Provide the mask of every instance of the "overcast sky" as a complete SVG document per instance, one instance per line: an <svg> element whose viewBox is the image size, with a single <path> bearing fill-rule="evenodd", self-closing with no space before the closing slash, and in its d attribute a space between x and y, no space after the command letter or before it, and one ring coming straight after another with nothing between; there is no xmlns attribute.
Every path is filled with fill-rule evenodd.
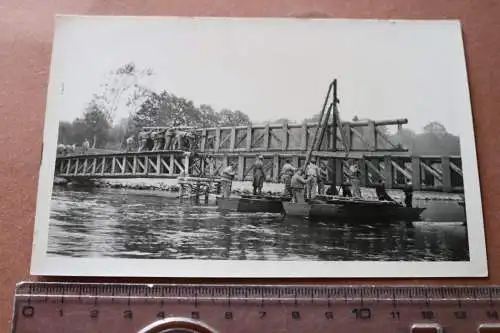
<svg viewBox="0 0 500 333"><path fill-rule="evenodd" d="M337 77L341 118L350 120L355 116L374 119L409 118L408 127L419 132L430 121L439 121L451 132L455 134L470 130L470 104L460 27L457 21L411 22L332 20L260 19L216 19L77 17L58 18L51 77L51 85L64 87L57 98L60 119L72 120L80 115L94 93L98 93L106 73L132 61L140 68L151 67L156 75L143 83L157 90L164 90L192 100L196 105L209 104L217 110L224 108L244 111L254 122L282 118L301 120L320 111L329 82ZM129 110L122 108L116 117L126 117Z"/></svg>

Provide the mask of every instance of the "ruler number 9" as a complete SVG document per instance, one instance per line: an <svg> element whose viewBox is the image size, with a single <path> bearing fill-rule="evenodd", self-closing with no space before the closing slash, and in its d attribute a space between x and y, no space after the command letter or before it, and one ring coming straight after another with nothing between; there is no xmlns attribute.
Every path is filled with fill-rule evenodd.
<svg viewBox="0 0 500 333"><path fill-rule="evenodd" d="M352 310L352 313L355 314L357 320L358 319L371 319L371 310L368 308L357 308Z"/></svg>

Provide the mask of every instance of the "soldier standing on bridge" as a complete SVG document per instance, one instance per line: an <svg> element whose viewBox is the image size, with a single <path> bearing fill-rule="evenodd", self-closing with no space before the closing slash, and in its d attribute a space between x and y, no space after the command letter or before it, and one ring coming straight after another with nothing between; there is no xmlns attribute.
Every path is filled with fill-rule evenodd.
<svg viewBox="0 0 500 333"><path fill-rule="evenodd" d="M152 151L157 151L159 147L160 132L159 131L155 131L151 133L151 139L153 140L153 144Z"/></svg>
<svg viewBox="0 0 500 333"><path fill-rule="evenodd" d="M86 154L88 151L90 147L90 143L89 143L88 139L85 139L82 145L82 150L83 154Z"/></svg>
<svg viewBox="0 0 500 333"><path fill-rule="evenodd" d="M253 194L256 195L261 195L263 186L266 176L264 170L263 157L261 154L257 159L253 166Z"/></svg>
<svg viewBox="0 0 500 333"><path fill-rule="evenodd" d="M139 136L139 145L138 152L140 152L146 150L147 146L148 138L148 133L144 131L141 131L138 136Z"/></svg>
<svg viewBox="0 0 500 333"><path fill-rule="evenodd" d="M130 152L132 149L133 144L134 140L133 136L131 136L126 139L126 152Z"/></svg>
<svg viewBox="0 0 500 333"><path fill-rule="evenodd" d="M185 146L184 141L185 141L185 137L187 133L184 131L177 129L176 132L175 136L174 149L179 150L184 150Z"/></svg>
<svg viewBox="0 0 500 333"><path fill-rule="evenodd" d="M172 148L173 141L174 137L175 134L173 129L172 128L168 128L165 132L165 141L164 150L171 150Z"/></svg>

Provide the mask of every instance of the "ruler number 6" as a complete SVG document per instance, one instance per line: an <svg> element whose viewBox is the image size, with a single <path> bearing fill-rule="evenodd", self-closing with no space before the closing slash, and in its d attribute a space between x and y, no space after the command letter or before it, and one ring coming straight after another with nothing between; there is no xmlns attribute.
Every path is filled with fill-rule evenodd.
<svg viewBox="0 0 500 333"><path fill-rule="evenodd" d="M371 317L371 310L368 308L361 308L359 309L353 309L352 312L356 317L356 319L370 319Z"/></svg>

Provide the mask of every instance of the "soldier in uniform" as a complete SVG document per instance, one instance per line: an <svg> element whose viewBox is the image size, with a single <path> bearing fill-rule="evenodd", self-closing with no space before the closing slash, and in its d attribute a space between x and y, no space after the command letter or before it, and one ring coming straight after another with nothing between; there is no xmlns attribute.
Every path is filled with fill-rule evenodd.
<svg viewBox="0 0 500 333"><path fill-rule="evenodd" d="M178 130L176 132L175 139L175 143L174 145L176 150L184 150L185 148L185 141L186 131Z"/></svg>
<svg viewBox="0 0 500 333"><path fill-rule="evenodd" d="M152 152L153 151L157 151L159 146L159 132L157 131L155 131L151 133L151 138L153 142Z"/></svg>
<svg viewBox="0 0 500 333"><path fill-rule="evenodd" d="M288 158L283 166L281 172L283 181L285 186L283 195L286 196L291 196L293 195L291 185L291 179L293 176L296 170L291 163L291 162Z"/></svg>
<svg viewBox="0 0 500 333"><path fill-rule="evenodd" d="M173 129L172 128L168 128L165 132L164 136L165 138L164 150L171 150L174 142L174 137L175 133Z"/></svg>
<svg viewBox="0 0 500 333"><path fill-rule="evenodd" d="M63 144L58 144L57 149L57 154L60 155L64 155L64 153L65 145Z"/></svg>
<svg viewBox="0 0 500 333"><path fill-rule="evenodd" d="M318 173L318 177L317 181L318 193L320 195L324 195L325 193L325 183L326 185L328 179L328 175L326 167L324 164L321 164Z"/></svg>
<svg viewBox="0 0 500 333"><path fill-rule="evenodd" d="M143 131L142 130L139 134L139 145L138 152L144 151L147 149L148 137L149 136L147 132Z"/></svg>
<svg viewBox="0 0 500 333"><path fill-rule="evenodd" d="M133 136L131 136L126 139L126 152L130 152L132 149L133 144L134 140Z"/></svg>
<svg viewBox="0 0 500 333"><path fill-rule="evenodd" d="M298 169L292 177L291 180L291 186L293 195L292 196L292 201L295 203L303 203L304 201L304 189L308 181L302 176L304 176L304 172L302 169Z"/></svg>
<svg viewBox="0 0 500 333"><path fill-rule="evenodd" d="M253 166L253 194L256 195L261 195L263 186L266 176L264 170L263 157L261 154L257 159Z"/></svg>
<svg viewBox="0 0 500 333"><path fill-rule="evenodd" d="M82 150L83 154L86 154L88 151L90 147L90 143L89 143L88 139L85 139L82 145Z"/></svg>
<svg viewBox="0 0 500 333"><path fill-rule="evenodd" d="M229 198L231 193L232 181L235 175L235 164L236 163L232 162L223 170L222 175L222 197L225 198Z"/></svg>
<svg viewBox="0 0 500 333"><path fill-rule="evenodd" d="M307 187L307 191L306 195L308 199L312 199L313 198L317 195L318 191L318 183L319 169L317 165L316 164L316 160L314 157L309 164L306 169L306 174L308 181Z"/></svg>

